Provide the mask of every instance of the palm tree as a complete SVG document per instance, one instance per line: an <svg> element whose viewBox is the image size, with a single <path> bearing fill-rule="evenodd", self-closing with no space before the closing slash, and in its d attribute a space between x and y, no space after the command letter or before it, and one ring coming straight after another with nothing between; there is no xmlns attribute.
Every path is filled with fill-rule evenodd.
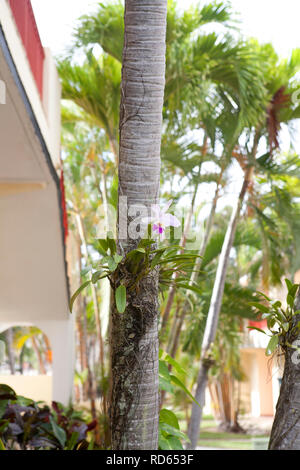
<svg viewBox="0 0 300 470"><path fill-rule="evenodd" d="M205 390L208 378L208 372L211 366L210 354L212 346L215 340L222 301L230 252L233 244L237 226L244 200L258 165L262 166L262 159L256 159L260 140L268 134L269 139L270 151L265 160L271 158L273 149L279 147L278 138L281 123L295 119L298 115L298 110L291 102L289 106L289 97L288 88L293 86L293 81L300 66L300 56L297 49L293 54L289 62L285 61L279 65L277 55L267 45L267 51L273 53L269 59L269 65L265 79L270 98L269 104L266 110L267 119L256 125L255 129L251 131L253 140L251 152L246 145L246 155L236 155L244 172L244 178L241 190L230 220L221 252L214 285L203 339L200 365L195 396L200 405L192 404L192 414L189 427L189 435L191 442L191 448L196 448L205 396ZM282 74L277 75L279 69Z"/></svg>
<svg viewBox="0 0 300 470"><path fill-rule="evenodd" d="M87 58L83 65L72 64L70 59L66 58L58 62L58 70L61 78L62 86L62 98L69 101L77 105L77 109L67 108L67 112L65 115L66 120L75 120L89 123L102 129L104 129L112 152L117 164L118 158L118 112L120 100L120 92L121 64L111 56L104 54L97 59L91 54L87 54Z"/></svg>
<svg viewBox="0 0 300 470"><path fill-rule="evenodd" d="M121 93L120 121L119 182L119 208L122 203L122 198L127 197L128 206L145 205L149 208L158 201L160 177L160 151L163 103L165 80L165 47L167 0L151 1L125 0L125 25ZM129 292L125 313L120 315L113 303L112 309L110 342L111 346L111 373L112 377L111 400L111 417L112 449L124 450L156 449L158 445L158 422L159 404L158 381L158 274L153 273L141 280L139 291ZM138 245L136 240L124 239L119 226L118 239L119 250L122 254L127 253ZM125 213L127 227L130 220ZM116 285L120 284L121 279L116 279Z"/></svg>

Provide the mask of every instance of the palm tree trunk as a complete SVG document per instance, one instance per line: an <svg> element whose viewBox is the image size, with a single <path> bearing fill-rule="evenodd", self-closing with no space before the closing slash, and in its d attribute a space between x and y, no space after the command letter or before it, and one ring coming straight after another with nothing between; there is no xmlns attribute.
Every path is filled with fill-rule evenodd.
<svg viewBox="0 0 300 470"><path fill-rule="evenodd" d="M199 258L197 258L191 277L190 281L190 285L193 285L197 279L198 274L201 267L201 261L204 255L209 239L215 216L217 204L219 198L220 184L222 176L221 172L219 181L217 186L213 200L209 217L207 223L205 232L199 252ZM179 343L180 336L182 327L184 322L185 316L189 308L188 301L185 301L182 307L182 311L181 315L177 314L174 318L172 328L172 332L175 332L175 334L171 333L171 335L168 347L168 351L174 359L176 354Z"/></svg>
<svg viewBox="0 0 300 470"><path fill-rule="evenodd" d="M277 404L275 418L273 423L269 445L269 450L300 450L300 403L299 399L300 387L300 367L299 352L291 347L287 346L284 351L285 355L285 361L283 377L280 390L280 395ZM289 344L293 344L299 348L300 346L300 334L295 332L300 331L295 328L294 333L290 333L288 340ZM296 303L296 310L300 309L300 291L298 291ZM296 326L300 320L300 315L296 315L293 320L293 326Z"/></svg>
<svg viewBox="0 0 300 470"><path fill-rule="evenodd" d="M43 359L38 345L35 337L33 335L31 339L33 349L34 349L36 355L38 360L39 373L43 375L46 374L46 371Z"/></svg>
<svg viewBox="0 0 300 470"><path fill-rule="evenodd" d="M48 338L44 333L43 336L43 337L46 348L46 356L48 364L52 364L52 351L50 342Z"/></svg>
<svg viewBox="0 0 300 470"><path fill-rule="evenodd" d="M76 313L76 321L78 333L79 341L79 347L81 368L81 372L87 370L88 366L88 355L86 339L84 327L84 323L86 315L84 299L82 294L78 298ZM78 264L79 278L79 282L81 282L81 278L80 274L82 269L82 263L81 242L80 237L77 237ZM88 396L89 385L86 380L82 385L82 392L83 400L87 400Z"/></svg>
<svg viewBox="0 0 300 470"><path fill-rule="evenodd" d="M96 330L96 333L99 345L99 358L101 369L102 378L104 376L104 348L102 335L101 322L97 293L95 285L91 282L92 301L93 301ZM83 224L82 219L79 213L76 213L76 219L78 228L78 232L84 249L84 257L87 266L89 261L88 258L88 252L87 245L84 228Z"/></svg>
<svg viewBox="0 0 300 470"><path fill-rule="evenodd" d="M125 0L125 28L122 73L120 117L119 188L119 209L125 197L129 208L142 205L150 209L151 205L157 203L159 193L160 173L160 153L162 118L165 78L165 48L167 0ZM112 450L138 450L157 449L158 443L159 398L158 381L158 271L152 272L142 279L138 289L128 292L126 310L121 316L112 303L111 326L111 367L112 371L111 416ZM118 227L118 245L120 253L126 253L135 248L139 241L123 236L119 218ZM127 227L132 219L125 214ZM115 280L115 287L120 283L120 278Z"/></svg>
<svg viewBox="0 0 300 470"><path fill-rule="evenodd" d="M207 223L205 232L199 252L199 256L196 260L189 284L193 285L196 280L200 270L201 266L201 261L204 255L209 239L214 220L219 194L223 171L222 169L220 176L214 196L210 213ZM189 304L187 300L183 303L181 315L177 310L174 317L172 326L170 336L167 352L171 355L171 357L175 358L179 345L179 342L183 325L184 323L185 317L189 309ZM166 394L165 389L161 393L160 407L164 406L163 405ZM173 370L172 369L172 365L170 364L168 365L169 371Z"/></svg>
<svg viewBox="0 0 300 470"><path fill-rule="evenodd" d="M12 375L16 374L15 373L15 356L13 346L13 330L14 329L10 328L6 330L5 335L7 352L10 370Z"/></svg>
<svg viewBox="0 0 300 470"><path fill-rule="evenodd" d="M188 448L194 449L197 444L202 416L202 412L205 399L205 391L208 379L208 372L211 366L210 349L215 339L224 290L226 276L230 253L233 243L242 205L245 197L248 186L253 174L253 167L249 166L246 170L242 188L240 192L236 207L233 211L223 244L218 266L212 294L210 306L206 323L203 340L199 374L198 375L196 392L195 397L199 405L193 402L191 418L188 433L191 443Z"/></svg>

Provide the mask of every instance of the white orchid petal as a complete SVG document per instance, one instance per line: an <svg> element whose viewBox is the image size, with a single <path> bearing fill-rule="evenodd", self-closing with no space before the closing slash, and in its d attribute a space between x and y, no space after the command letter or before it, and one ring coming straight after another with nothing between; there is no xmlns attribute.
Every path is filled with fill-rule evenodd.
<svg viewBox="0 0 300 470"><path fill-rule="evenodd" d="M143 224L147 224L147 225L152 223L156 221L155 220L153 217L143 217L141 220L141 221Z"/></svg>
<svg viewBox="0 0 300 470"><path fill-rule="evenodd" d="M158 204L155 204L151 205L151 214L152 218L154 218L158 220L159 220L161 212L161 210Z"/></svg>
<svg viewBox="0 0 300 470"><path fill-rule="evenodd" d="M163 215L160 220L161 224L166 227L172 226L173 227L178 227L181 225L179 221L176 217L171 214L163 214Z"/></svg>
<svg viewBox="0 0 300 470"><path fill-rule="evenodd" d="M161 211L162 213L166 213L172 204L173 202L173 200L168 201L165 205L164 205Z"/></svg>

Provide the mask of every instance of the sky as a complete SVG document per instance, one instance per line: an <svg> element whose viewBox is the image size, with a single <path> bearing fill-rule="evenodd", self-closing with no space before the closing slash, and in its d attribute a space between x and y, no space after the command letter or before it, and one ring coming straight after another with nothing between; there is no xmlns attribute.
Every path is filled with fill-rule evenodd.
<svg viewBox="0 0 300 470"><path fill-rule="evenodd" d="M231 3L234 11L240 12L241 28L246 35L256 37L263 42L272 42L280 55L284 56L288 56L293 48L300 47L300 29L299 25L300 11L300 4L299 0L232 0ZM36 18L41 38L44 46L50 47L55 55L62 53L71 40L72 30L76 21L79 16L94 11L100 0L32 0L32 4ZM178 0L178 5L183 8L193 4L196 0Z"/></svg>

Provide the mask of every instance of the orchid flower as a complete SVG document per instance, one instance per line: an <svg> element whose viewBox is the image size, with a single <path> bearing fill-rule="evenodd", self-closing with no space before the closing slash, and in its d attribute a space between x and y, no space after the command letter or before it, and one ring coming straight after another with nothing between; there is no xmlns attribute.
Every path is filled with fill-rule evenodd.
<svg viewBox="0 0 300 470"><path fill-rule="evenodd" d="M179 227L180 223L178 219L173 215L167 212L173 201L171 200L162 208L157 204L153 204L151 207L151 217L147 217L143 218L143 222L147 224L153 224L152 229L156 236L157 234L162 241L165 237L165 229L168 227Z"/></svg>

